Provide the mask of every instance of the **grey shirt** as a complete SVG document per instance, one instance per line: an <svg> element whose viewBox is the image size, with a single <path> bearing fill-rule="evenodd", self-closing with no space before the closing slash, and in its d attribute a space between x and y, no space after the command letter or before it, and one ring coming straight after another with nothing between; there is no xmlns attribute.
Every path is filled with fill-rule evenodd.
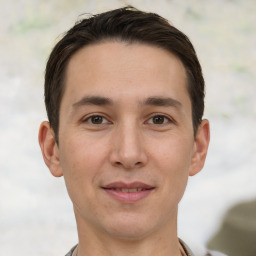
<svg viewBox="0 0 256 256"><path fill-rule="evenodd" d="M187 256L195 256L187 245L180 239L179 238L180 243L184 250ZM76 256L72 254L74 253L74 252L77 246L77 245L75 246L70 250L68 254L64 255L67 256ZM207 254L204 256L211 256L211 254Z"/></svg>

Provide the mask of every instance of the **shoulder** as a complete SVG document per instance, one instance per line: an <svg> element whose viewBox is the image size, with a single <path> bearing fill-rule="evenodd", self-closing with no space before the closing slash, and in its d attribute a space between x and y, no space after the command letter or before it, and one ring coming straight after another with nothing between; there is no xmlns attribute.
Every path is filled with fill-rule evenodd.
<svg viewBox="0 0 256 256"><path fill-rule="evenodd" d="M76 244L65 256L72 256L72 255L75 250L77 246Z"/></svg>
<svg viewBox="0 0 256 256"><path fill-rule="evenodd" d="M214 251L209 251L211 252L207 252L205 256L227 256L227 255L220 252Z"/></svg>
<svg viewBox="0 0 256 256"><path fill-rule="evenodd" d="M213 251L207 251L206 249L198 251L192 251L191 249L183 240L179 239L180 243L182 246L187 255L188 256L228 256L224 254L219 252Z"/></svg>

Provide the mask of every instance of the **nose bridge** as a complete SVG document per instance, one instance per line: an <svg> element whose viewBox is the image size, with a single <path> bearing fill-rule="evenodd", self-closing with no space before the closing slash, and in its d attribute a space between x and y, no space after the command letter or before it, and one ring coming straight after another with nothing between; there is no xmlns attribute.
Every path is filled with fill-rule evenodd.
<svg viewBox="0 0 256 256"><path fill-rule="evenodd" d="M140 128L135 120L127 119L121 123L117 129L114 137L112 155L112 163L119 166L121 165L127 169L136 167L144 165L146 161L146 153L143 146L143 138L141 133Z"/></svg>

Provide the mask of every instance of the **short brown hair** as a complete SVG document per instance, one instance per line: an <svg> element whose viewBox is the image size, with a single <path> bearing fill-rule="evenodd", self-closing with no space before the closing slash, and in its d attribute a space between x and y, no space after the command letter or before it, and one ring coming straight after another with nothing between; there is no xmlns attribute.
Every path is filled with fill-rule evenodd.
<svg viewBox="0 0 256 256"><path fill-rule="evenodd" d="M192 108L192 117L194 132L196 134L197 129L202 120L202 116L204 111L204 103L205 89L204 80L200 64L193 46L187 36L169 23L167 20L154 13L149 13L141 11L130 6L117 9L92 16L84 19L75 24L54 47L49 57L46 68L45 77L45 103L49 122L55 133L55 138L58 143L59 110L61 101L65 87L65 72L69 61L73 54L84 46L98 43L104 41L118 40L130 43L142 43L159 47L165 49L178 57L182 62L186 70L188 82L187 88L191 100Z"/></svg>

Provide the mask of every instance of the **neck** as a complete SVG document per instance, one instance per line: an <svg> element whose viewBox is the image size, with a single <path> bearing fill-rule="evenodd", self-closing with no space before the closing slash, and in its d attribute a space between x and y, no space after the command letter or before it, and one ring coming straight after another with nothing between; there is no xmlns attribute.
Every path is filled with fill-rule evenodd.
<svg viewBox="0 0 256 256"><path fill-rule="evenodd" d="M110 256L116 255L123 256L154 256L158 255L165 256L178 256L182 255L180 251L178 238L177 237L177 210L174 219L172 218L168 221L164 223L161 228L156 231L152 231L139 237L133 238L124 238L116 237L110 234L96 228L86 221L75 211L77 223L79 241L78 250L78 256L95 256L93 255Z"/></svg>

